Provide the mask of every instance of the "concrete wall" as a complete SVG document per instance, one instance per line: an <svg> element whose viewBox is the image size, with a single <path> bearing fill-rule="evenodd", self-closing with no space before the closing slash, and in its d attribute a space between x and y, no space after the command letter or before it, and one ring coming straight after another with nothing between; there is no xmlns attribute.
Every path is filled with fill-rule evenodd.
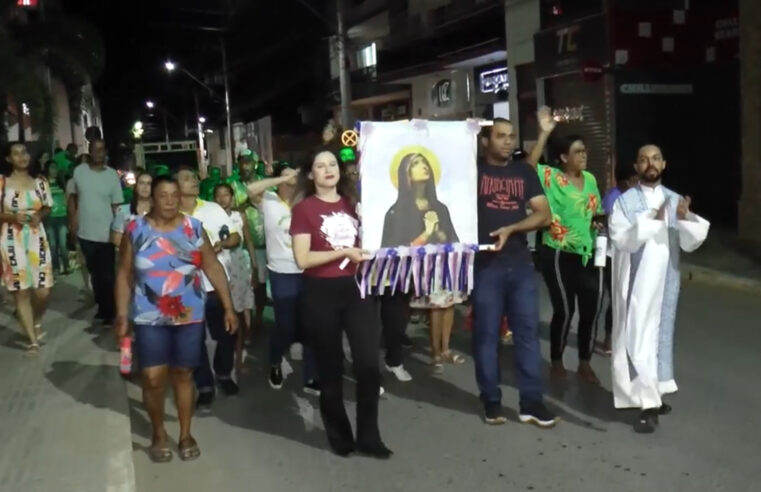
<svg viewBox="0 0 761 492"><path fill-rule="evenodd" d="M412 87L412 107L411 118L442 119L454 118L460 120L463 113L472 112L474 107L474 90L472 78L472 70L462 70L457 69L437 72L399 81L399 83L409 83ZM452 90L453 101L449 106L440 107L435 104L432 98L432 91L435 85L442 80L451 80L453 85Z"/></svg>
<svg viewBox="0 0 761 492"><path fill-rule="evenodd" d="M540 5L539 0L505 0L506 8L506 23L507 57L511 88L509 95L510 119L517 125L519 121L517 91L514 86L517 79L515 66L534 62L534 48L533 35L540 30Z"/></svg>

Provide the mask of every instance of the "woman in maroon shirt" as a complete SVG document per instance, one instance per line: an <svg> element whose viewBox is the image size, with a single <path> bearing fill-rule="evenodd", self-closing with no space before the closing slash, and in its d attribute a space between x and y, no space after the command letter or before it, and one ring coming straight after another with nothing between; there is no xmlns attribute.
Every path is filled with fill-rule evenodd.
<svg viewBox="0 0 761 492"><path fill-rule="evenodd" d="M380 326L372 299L362 299L354 277L357 266L363 259L363 252L358 247L358 222L351 182L345 176L334 153L326 149L316 153L313 159L303 166L300 177L300 195L305 198L292 209L290 232L293 238L293 253L298 266L304 270L304 289L302 301L302 316L315 356L321 384L320 408L331 449L340 456L347 456L354 451L377 458L388 458L392 453L382 442L378 426L378 404L380 380L379 362ZM354 373L357 380L357 435L356 442L343 402L343 361L342 338L343 331L347 334L351 346Z"/></svg>

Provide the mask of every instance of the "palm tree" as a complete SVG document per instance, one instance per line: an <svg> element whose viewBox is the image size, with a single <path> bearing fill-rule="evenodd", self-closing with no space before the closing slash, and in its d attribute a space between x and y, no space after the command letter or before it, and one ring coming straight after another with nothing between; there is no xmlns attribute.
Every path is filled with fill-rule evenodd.
<svg viewBox="0 0 761 492"><path fill-rule="evenodd" d="M55 118L47 71L62 82L67 91L72 121L77 121L81 112L83 89L90 81L96 79L102 71L104 62L104 50L102 41L96 29L87 22L66 17L59 11L49 8L44 19L28 22L25 15L17 9L15 0L0 0L0 94L6 94L10 107L15 109L16 117L20 117L22 103L28 107L32 125L42 140L49 140L53 134ZM0 139L6 138L7 133L0 130Z"/></svg>

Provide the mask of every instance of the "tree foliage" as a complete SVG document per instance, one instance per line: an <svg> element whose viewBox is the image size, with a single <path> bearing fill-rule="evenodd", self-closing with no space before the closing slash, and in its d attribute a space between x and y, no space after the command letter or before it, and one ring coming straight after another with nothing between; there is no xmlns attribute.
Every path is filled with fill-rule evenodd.
<svg viewBox="0 0 761 492"><path fill-rule="evenodd" d="M23 102L29 107L33 126L44 140L53 135L55 117L52 97L50 93L45 67L49 68L51 75L62 82L66 89L69 99L70 114L73 122L78 122L83 100L83 90L86 85L100 76L104 67L105 53L102 40L96 28L87 22L65 16L62 12L54 10L46 13L45 20L38 19L28 22L14 16L15 1L0 0L0 95L4 94L18 106Z"/></svg>

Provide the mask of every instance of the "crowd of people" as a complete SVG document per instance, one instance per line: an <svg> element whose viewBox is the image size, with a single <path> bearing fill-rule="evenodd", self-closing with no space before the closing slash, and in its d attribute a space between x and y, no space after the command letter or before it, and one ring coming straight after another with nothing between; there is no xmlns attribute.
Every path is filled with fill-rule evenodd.
<svg viewBox="0 0 761 492"><path fill-rule="evenodd" d="M615 406L641 408L635 431L654 432L660 416L672 410L660 397L676 390L670 356L678 281L671 274L678 250L698 248L707 233L707 223L689 211L689 202L659 184L666 163L658 146L641 146L631 171L618 174L618 184L602 199L595 177L586 170L588 148L580 135L557 139L555 166L539 163L556 124L547 108L539 111L540 134L536 146L526 158L518 157L515 127L508 120L497 119L481 133L477 199L479 242L494 247L477 255L473 269L475 288L469 299L448 290L418 298L399 292L362 297L355 282L356 269L367 257L360 244L361 213L357 165L326 144L301 165L257 166L258 158L250 150L239 155L233 179L201 182L194 168L180 166L170 174L137 173L131 200L126 204L117 172L107 165L105 142L94 138L77 166L62 166L53 159L34 164L23 143L12 143L4 154L0 198L0 248L3 284L14 296L18 321L28 340L26 354L39 354L44 337L43 314L56 275L70 273L69 247L81 254L84 285L92 284L97 320L113 326L119 340L131 336L145 404L154 430L149 456L160 463L173 457L164 423L165 388L169 381L174 392L180 426L178 456L185 461L197 458L201 451L190 430L194 410L211 411L218 390L227 395L238 394L250 335L263 327L263 311L269 295L275 316L268 343L268 384L277 391L292 370L284 355L301 346L303 392L319 396L319 407L331 451L342 457L357 453L381 459L392 456L379 429L379 397L382 393L380 355L383 345L386 371L405 384L413 379L404 366L405 333L413 308L428 313L432 375L442 374L446 365L461 365L466 358L450 349L455 305L469 301L472 311L472 357L486 424L506 423L500 386L500 329L507 318L514 343L520 421L548 429L559 419L545 404L539 331L539 284L525 235L539 230L538 267L549 291L553 309L550 326L551 378L567 378L563 357L578 304L578 375L585 384L601 384L591 365L605 291L612 295L601 352L613 355ZM431 229L431 202L424 194L430 166L413 154L400 169L400 201L403 183L409 184L410 203L420 212L402 241L411 244L439 230L440 242L452 241L445 229ZM357 388L356 424L353 431L343 400L345 359L350 360ZM607 266L593 262L598 236L610 236ZM207 334L217 343L211 359L205 350ZM329 144L336 129L327 127L324 143Z"/></svg>

